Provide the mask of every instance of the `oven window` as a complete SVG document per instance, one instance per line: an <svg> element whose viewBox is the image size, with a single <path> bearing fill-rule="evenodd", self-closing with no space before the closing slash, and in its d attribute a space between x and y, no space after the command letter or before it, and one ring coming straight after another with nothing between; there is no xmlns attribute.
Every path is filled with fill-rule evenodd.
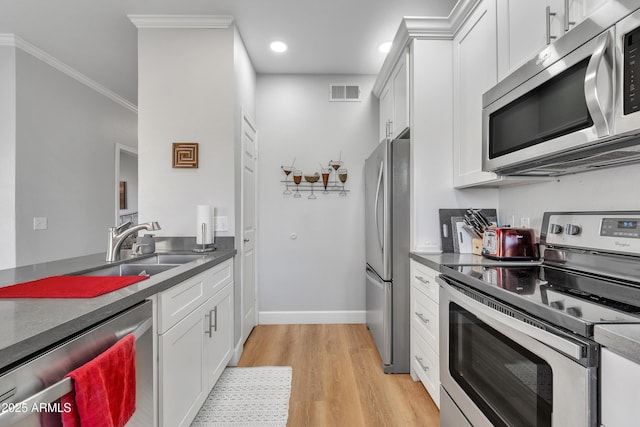
<svg viewBox="0 0 640 427"><path fill-rule="evenodd" d="M490 115L489 134L489 158L491 159L558 137L593 126L593 121L587 109L584 91L584 81L589 57Z"/></svg>
<svg viewBox="0 0 640 427"><path fill-rule="evenodd" d="M471 313L454 303L450 303L449 348L449 369L453 378L495 426L551 426L553 377L550 365L534 354L482 322Z"/></svg>

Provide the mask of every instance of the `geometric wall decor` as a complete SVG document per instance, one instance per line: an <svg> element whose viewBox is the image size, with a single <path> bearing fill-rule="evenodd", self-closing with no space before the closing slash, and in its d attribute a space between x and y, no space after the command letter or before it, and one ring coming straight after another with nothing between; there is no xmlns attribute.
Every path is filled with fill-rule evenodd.
<svg viewBox="0 0 640 427"><path fill-rule="evenodd" d="M198 143L172 143L173 152L172 159L173 168L198 168Z"/></svg>

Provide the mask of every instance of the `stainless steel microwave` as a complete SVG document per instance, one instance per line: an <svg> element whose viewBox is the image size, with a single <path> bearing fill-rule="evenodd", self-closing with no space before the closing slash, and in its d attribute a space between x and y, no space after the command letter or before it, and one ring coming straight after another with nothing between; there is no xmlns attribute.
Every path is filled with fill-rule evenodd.
<svg viewBox="0 0 640 427"><path fill-rule="evenodd" d="M483 95L483 169L505 175L553 176L640 162L640 13L638 1L612 1L540 53Z"/></svg>

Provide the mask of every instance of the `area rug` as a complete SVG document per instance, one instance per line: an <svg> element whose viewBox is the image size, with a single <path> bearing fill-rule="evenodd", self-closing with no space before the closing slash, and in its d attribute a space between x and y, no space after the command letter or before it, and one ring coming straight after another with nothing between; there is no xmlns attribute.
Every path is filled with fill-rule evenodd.
<svg viewBox="0 0 640 427"><path fill-rule="evenodd" d="M291 387L292 367L271 367L231 368L226 368L205 402L191 425L193 427L285 427L287 423Z"/></svg>

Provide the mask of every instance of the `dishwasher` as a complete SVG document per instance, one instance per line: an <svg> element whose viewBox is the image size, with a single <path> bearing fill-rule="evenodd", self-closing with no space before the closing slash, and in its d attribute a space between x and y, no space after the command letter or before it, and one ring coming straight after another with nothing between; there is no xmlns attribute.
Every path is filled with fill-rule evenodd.
<svg viewBox="0 0 640 427"><path fill-rule="evenodd" d="M146 301L110 318L67 340L39 354L0 376L0 427L10 426L17 427L32 427L60 425L60 412L64 410L59 399L72 390L71 378L65 378L66 374L91 360L128 334L135 335L136 395L136 408L132 418L126 423L127 427L147 427L156 425L153 395L153 337L152 302Z"/></svg>

